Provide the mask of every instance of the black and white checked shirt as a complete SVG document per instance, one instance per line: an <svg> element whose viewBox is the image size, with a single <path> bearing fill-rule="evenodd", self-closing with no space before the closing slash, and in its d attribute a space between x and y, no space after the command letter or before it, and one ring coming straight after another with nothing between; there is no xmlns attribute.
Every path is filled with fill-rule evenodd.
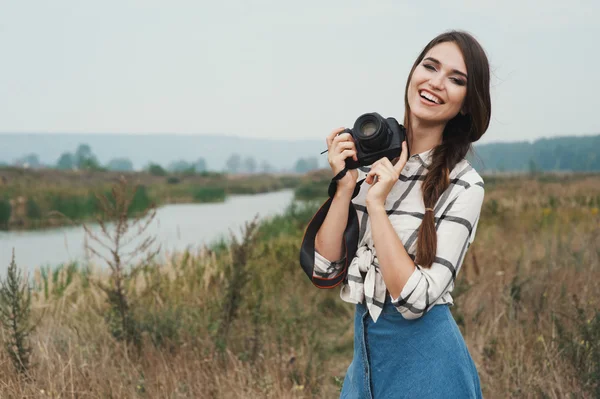
<svg viewBox="0 0 600 399"><path fill-rule="evenodd" d="M429 269L416 264L416 268L401 291L399 298L391 298L393 304L406 320L419 318L436 304L453 304L451 293L454 287L455 280L467 251L475 236L484 197L484 181L467 160L463 158L450 173L450 185L437 202L434 208L435 222L437 234L437 249L434 262ZM340 294L342 300L352 303L365 302L374 321L376 321L383 307L387 291L379 266L371 234L370 222L365 203L367 192L370 186L365 182L352 202L357 212L360 230L358 249L348 269L347 279L342 284ZM425 212L421 188L431 160L432 149L410 156L398 181L392 188L384 204L390 221L410 257L415 260L417 247L416 242L420 226ZM343 268L344 258L331 263L316 251L314 275L323 278L334 278ZM363 179L371 167L359 168L358 180Z"/></svg>

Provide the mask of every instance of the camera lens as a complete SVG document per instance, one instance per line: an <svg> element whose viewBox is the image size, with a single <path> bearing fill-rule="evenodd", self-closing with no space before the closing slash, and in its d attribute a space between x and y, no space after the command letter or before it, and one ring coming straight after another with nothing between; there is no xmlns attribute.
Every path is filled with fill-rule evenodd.
<svg viewBox="0 0 600 399"><path fill-rule="evenodd" d="M361 145L367 152L376 152L384 149L389 145L390 136L385 119L376 113L369 113L361 115L357 120L354 127Z"/></svg>
<svg viewBox="0 0 600 399"><path fill-rule="evenodd" d="M371 121L367 121L361 125L361 131L362 135L367 136L371 136L376 133L377 129L377 125L373 122Z"/></svg>

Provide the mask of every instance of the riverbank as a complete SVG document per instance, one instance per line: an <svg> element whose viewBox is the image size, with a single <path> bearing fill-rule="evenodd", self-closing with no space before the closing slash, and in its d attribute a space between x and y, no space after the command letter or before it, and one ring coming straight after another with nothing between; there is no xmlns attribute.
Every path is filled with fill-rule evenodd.
<svg viewBox="0 0 600 399"><path fill-rule="evenodd" d="M166 252L179 252L220 241L224 238L228 239L231 231L235 234L239 234L239 227L257 215L261 218L283 213L293 200L295 194L291 188L278 191L251 195L230 195L222 202L178 204L169 204L158 207L153 221L148 226L148 230L162 246L161 262ZM21 267L32 274L36 267L47 265L54 266L64 263L85 261L91 255L85 250L86 236L83 226L62 226L25 231L0 231L0 254L9 254L14 248L19 255ZM85 223L91 231L98 235L103 233L97 222ZM6 272L5 268L0 268L0 277ZM109 227L113 224L108 222Z"/></svg>
<svg viewBox="0 0 600 399"><path fill-rule="evenodd" d="M159 206L169 204L222 202L229 196L237 194L256 194L294 188L299 184L302 176L291 174L271 174L233 175L217 173L182 173L157 176L147 172L120 172L83 170L65 171L48 169L36 170L17 168L0 168L0 228L6 229L29 230L67 225L93 221L99 210L98 194L108 194L115 183L122 177L139 187L131 207L132 214L144 210L151 202ZM57 213L63 214L67 218L52 216Z"/></svg>

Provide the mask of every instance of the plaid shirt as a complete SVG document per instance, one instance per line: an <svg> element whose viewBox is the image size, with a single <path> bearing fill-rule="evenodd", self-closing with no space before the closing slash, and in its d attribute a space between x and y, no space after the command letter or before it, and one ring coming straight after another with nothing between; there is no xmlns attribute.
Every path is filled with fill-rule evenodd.
<svg viewBox="0 0 600 399"><path fill-rule="evenodd" d="M436 256L431 268L425 268L415 263L416 268L401 291L399 298L391 298L393 304L406 320L419 318L436 304L454 304L451 294L458 273L467 251L475 236L484 196L484 184L482 178L467 160L463 158L450 173L450 185L437 202L434 209L437 244ZM367 192L370 185L363 183L359 193L352 201L358 215L360 232L358 250L349 267L347 278L341 285L340 298L348 303L361 303L365 301L372 318L376 321L383 307L387 290L381 274L371 234L370 222L365 203ZM417 247L416 242L420 226L425 213L421 187L431 161L433 148L410 157L402 171L399 179L388 195L385 204L389 219L410 257L415 260ZM316 251L314 275L323 278L333 278L343 269L344 259L331 262ZM371 167L359 168L358 180L363 179Z"/></svg>

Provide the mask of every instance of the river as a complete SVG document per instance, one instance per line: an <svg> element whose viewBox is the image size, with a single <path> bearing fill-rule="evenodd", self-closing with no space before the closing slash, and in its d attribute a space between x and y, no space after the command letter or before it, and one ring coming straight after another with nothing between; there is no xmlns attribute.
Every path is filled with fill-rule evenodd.
<svg viewBox="0 0 600 399"><path fill-rule="evenodd" d="M229 196L224 203L166 205L157 209L157 214L147 230L147 234L156 236L157 244L161 245L160 255L163 260L167 253L187 249L196 249L205 244L209 245L222 237L228 237L231 231L239 237L241 227L257 215L261 218L283 213L293 200L293 190L284 190L265 194ZM4 275L10 261L13 247L17 265L22 269L32 272L36 268L42 266L54 266L74 261L83 261L86 257L84 248L85 234L83 226L76 227L64 227L30 231L0 231L0 275ZM99 234L99 225L90 223L91 230ZM131 250L138 241L134 240L131 246L124 248ZM97 257L93 262L102 263Z"/></svg>

